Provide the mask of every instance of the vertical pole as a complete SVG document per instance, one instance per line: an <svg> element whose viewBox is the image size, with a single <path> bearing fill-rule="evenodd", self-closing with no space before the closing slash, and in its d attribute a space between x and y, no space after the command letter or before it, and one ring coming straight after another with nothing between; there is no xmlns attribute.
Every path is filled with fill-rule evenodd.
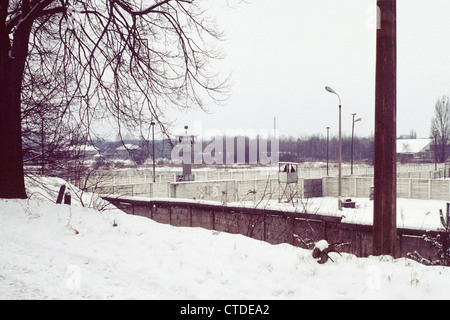
<svg viewBox="0 0 450 320"><path fill-rule="evenodd" d="M338 209L342 211L342 198L341 200L342 192L342 151L341 132L341 103L339 103L339 164L338 173L339 177L338 186Z"/></svg>
<svg viewBox="0 0 450 320"><path fill-rule="evenodd" d="M338 183L338 209L342 211L342 202L341 198L342 194L342 165L342 151L341 130L341 100L339 95L331 88L327 86L325 87L326 91L327 91L331 93L336 94L339 100L339 157L338 176L339 174Z"/></svg>
<svg viewBox="0 0 450 320"><path fill-rule="evenodd" d="M330 127L326 127L327 131L327 147L326 145L327 151L327 177L329 174L329 131Z"/></svg>
<svg viewBox="0 0 450 320"><path fill-rule="evenodd" d="M378 12L381 16L379 20L382 24L377 28L376 75L375 110L375 146L374 169L374 201L373 234L373 255L395 255L396 231L396 0L377 0Z"/></svg>
<svg viewBox="0 0 450 320"><path fill-rule="evenodd" d="M152 146L153 164L153 182L154 184L156 180L155 173L155 143L154 130L155 122L152 121L151 123L152 129Z"/></svg>
<svg viewBox="0 0 450 320"><path fill-rule="evenodd" d="M354 135L354 129L355 117L356 113L352 113L352 132L351 149L351 175L353 175L353 151Z"/></svg>
<svg viewBox="0 0 450 320"><path fill-rule="evenodd" d="M437 132L435 129L434 134L434 141L435 139L434 148L435 164L435 171L437 171Z"/></svg>
<svg viewBox="0 0 450 320"><path fill-rule="evenodd" d="M41 175L44 176L45 172L45 161L44 157L45 151L45 145L44 126L44 118L42 114L41 119Z"/></svg>

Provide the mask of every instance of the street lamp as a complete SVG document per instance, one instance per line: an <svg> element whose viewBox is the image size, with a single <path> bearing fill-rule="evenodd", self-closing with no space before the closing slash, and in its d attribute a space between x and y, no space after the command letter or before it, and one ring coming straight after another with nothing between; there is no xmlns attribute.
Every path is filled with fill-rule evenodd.
<svg viewBox="0 0 450 320"><path fill-rule="evenodd" d="M329 174L329 131L330 127L326 127L327 131L327 177Z"/></svg>
<svg viewBox="0 0 450 320"><path fill-rule="evenodd" d="M362 119L363 118L359 118L355 120L355 117L356 113L352 113L353 118L352 125L352 134L351 151L351 175L353 175L353 149L354 131L354 126L355 122L361 121Z"/></svg>
<svg viewBox="0 0 450 320"><path fill-rule="evenodd" d="M435 171L437 171L437 137L438 131L436 130L434 130L434 141L435 139L434 148L435 164Z"/></svg>
<svg viewBox="0 0 450 320"><path fill-rule="evenodd" d="M342 176L342 171L341 167L342 159L342 153L341 132L341 100L339 95L331 88L327 86L324 88L329 92L334 94L338 97L339 101L339 130L338 128L339 134L339 161L338 172L339 176L338 181L338 209L342 211L342 202L341 198L342 194L342 182L341 184Z"/></svg>
<svg viewBox="0 0 450 320"><path fill-rule="evenodd" d="M153 182L157 181L154 179L156 178L155 175L155 143L154 130L155 122L153 121L151 121L152 131L152 146L153 164Z"/></svg>

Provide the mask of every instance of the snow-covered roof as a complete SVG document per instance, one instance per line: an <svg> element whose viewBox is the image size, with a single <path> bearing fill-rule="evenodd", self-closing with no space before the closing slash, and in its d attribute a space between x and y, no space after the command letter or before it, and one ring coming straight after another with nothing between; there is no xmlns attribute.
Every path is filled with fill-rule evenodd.
<svg viewBox="0 0 450 320"><path fill-rule="evenodd" d="M116 150L136 150L140 149L140 147L136 145L132 144L126 144L124 145L123 145L117 148Z"/></svg>
<svg viewBox="0 0 450 320"><path fill-rule="evenodd" d="M71 146L63 147L58 150L65 151L81 151L94 152L98 152L98 149L95 147L91 145L73 145Z"/></svg>
<svg viewBox="0 0 450 320"><path fill-rule="evenodd" d="M433 140L431 139L397 139L397 153L404 154L412 154L422 152L424 152Z"/></svg>

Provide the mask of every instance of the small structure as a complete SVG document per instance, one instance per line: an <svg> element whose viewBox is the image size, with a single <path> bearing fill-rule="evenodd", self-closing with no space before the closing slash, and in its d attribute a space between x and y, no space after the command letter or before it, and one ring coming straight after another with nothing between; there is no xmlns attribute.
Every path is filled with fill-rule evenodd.
<svg viewBox="0 0 450 320"><path fill-rule="evenodd" d="M286 203L292 201L298 193L298 163L288 162L279 162L278 174L279 196L279 203L284 198L286 199Z"/></svg>
<svg viewBox="0 0 450 320"><path fill-rule="evenodd" d="M347 208L356 208L356 204L354 200L353 202L350 198L347 198L346 200L342 202L342 207Z"/></svg>

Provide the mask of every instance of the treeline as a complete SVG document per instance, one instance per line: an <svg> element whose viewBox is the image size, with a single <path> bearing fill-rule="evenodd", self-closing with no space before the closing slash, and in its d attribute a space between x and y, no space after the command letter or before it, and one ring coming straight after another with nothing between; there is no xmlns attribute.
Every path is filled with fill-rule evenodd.
<svg viewBox="0 0 450 320"><path fill-rule="evenodd" d="M328 156L329 161L338 161L338 147L339 143L337 137L331 137L327 143L327 138L319 135L313 135L306 137L280 137L278 143L279 161L290 161L294 162L315 161L326 161ZM233 153L234 163L242 163L243 158L245 163L251 163L256 160L260 164L263 160L260 156L260 148L263 152L267 151L270 154L272 150L272 145L271 140L252 139L247 137L238 137L232 138L231 142L224 137L220 138L216 138L208 140L203 139L201 150L204 155L207 154L215 158L216 163L227 163L227 154ZM370 163L373 161L374 148L374 142L373 137L369 138L365 137L353 137L353 161L364 161ZM128 140L123 142L140 147L136 150L129 150L129 158L133 160L136 164L142 164L148 159L152 159L153 155L152 141ZM161 140L155 140L155 144L154 148L157 161L165 160L170 161L172 156L172 150L177 141ZM114 142L98 141L95 145L106 158L117 158L117 147L124 144L121 142ZM343 136L342 139L342 157L343 161L350 161L352 150L352 137ZM227 150L231 145L233 150Z"/></svg>
<svg viewBox="0 0 450 320"><path fill-rule="evenodd" d="M327 138L319 135L311 135L313 136L299 138L291 137L284 137L280 138L280 144L279 148L280 154L280 161L293 161L300 162L309 160L322 161L327 161L327 145L328 143L328 159L331 161L337 160L339 153L339 141L337 137L330 138L327 142ZM361 161L372 162L374 155L374 141L373 137L353 137L353 143L351 137L344 136L341 140L342 146L342 161L351 161L352 145L353 144L353 161Z"/></svg>
<svg viewBox="0 0 450 320"><path fill-rule="evenodd" d="M173 161L173 150L179 141L155 140L154 148L152 141L135 139L129 139L122 141L114 141L98 140L93 142L96 152L92 153L81 147L52 147L47 144L44 148L36 143L25 156L25 164L39 166L42 173L67 170L74 171L73 166L84 166L86 160L94 160L96 167L107 166L118 160L131 160L136 166L153 161L153 155L158 165ZM219 137L209 140L203 139L201 147L202 159L204 164L225 164L229 163L266 164L277 159L272 156L273 141L260 138L238 137L231 138ZM338 137L331 137L327 143L326 137L315 135L305 137L280 137L278 141L278 161L304 162L309 161L327 161L327 155L330 162L338 161ZM373 138L355 137L353 141L353 161L372 163L374 150ZM351 161L352 147L352 137L343 136L342 141L342 159L346 162ZM193 163L198 164L192 155ZM195 150L199 151L199 144Z"/></svg>

